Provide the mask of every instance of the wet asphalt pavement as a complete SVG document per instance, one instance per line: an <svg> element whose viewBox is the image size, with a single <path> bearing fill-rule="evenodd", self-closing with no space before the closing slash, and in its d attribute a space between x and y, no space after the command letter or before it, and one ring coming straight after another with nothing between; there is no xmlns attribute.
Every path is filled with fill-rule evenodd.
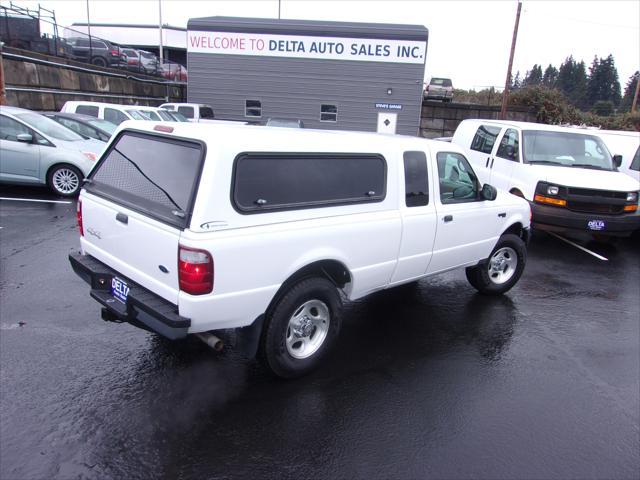
<svg viewBox="0 0 640 480"><path fill-rule="evenodd" d="M461 270L374 295L347 306L338 347L325 367L305 378L287 382L270 377L256 364L229 350L217 355L196 339L173 343L130 326L102 322L98 304L89 297L88 288L70 269L66 254L79 248L74 205L0 201L0 479L135 478L400 478L636 478L640 477L640 241L626 240L613 247L593 247L611 261L602 262L545 234L536 235L529 249L529 261L521 282L503 298L486 298L474 293ZM44 190L1 187L0 196L50 198Z"/></svg>

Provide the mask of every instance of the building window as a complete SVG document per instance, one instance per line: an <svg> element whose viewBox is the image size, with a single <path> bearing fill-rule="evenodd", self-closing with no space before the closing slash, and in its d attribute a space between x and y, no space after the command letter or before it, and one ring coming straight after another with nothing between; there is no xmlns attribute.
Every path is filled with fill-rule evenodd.
<svg viewBox="0 0 640 480"><path fill-rule="evenodd" d="M382 156L373 154L307 153L265 153L253 152L239 155L235 161L234 176L233 199L236 209L243 213L256 213L268 211L288 209L316 208L356 203L381 202L386 196L386 161Z"/></svg>
<svg viewBox="0 0 640 480"><path fill-rule="evenodd" d="M336 105L323 104L321 105L320 120L322 122L337 122L337 118L338 110Z"/></svg>
<svg viewBox="0 0 640 480"><path fill-rule="evenodd" d="M261 100L245 100L245 117L261 117L262 113Z"/></svg>

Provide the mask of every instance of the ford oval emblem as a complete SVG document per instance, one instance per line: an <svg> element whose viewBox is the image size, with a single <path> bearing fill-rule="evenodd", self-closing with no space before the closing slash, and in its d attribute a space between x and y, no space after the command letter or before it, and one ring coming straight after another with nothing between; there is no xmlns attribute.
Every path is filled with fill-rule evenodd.
<svg viewBox="0 0 640 480"><path fill-rule="evenodd" d="M158 266L158 267L160 271L166 274L167 273L169 273L169 271L165 266L161 265Z"/></svg>

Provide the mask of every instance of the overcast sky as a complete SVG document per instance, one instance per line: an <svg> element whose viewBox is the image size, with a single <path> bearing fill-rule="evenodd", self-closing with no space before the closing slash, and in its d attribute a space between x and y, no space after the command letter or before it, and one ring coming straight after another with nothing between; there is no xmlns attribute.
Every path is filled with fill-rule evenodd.
<svg viewBox="0 0 640 480"><path fill-rule="evenodd" d="M414 1L281 0L281 18L412 24L422 24L429 29L425 78L433 76L451 77L456 87L481 89L487 86L503 87L505 79L517 5L516 0L492 1ZM543 69L550 63L557 67L569 55L590 65L595 54L601 58L613 53L623 90L630 75L640 68L640 0L616 1L560 1L524 0L514 62L513 75L519 69L522 75L536 63L543 65ZM162 23L185 27L189 18L221 15L278 18L278 0L206 0L198 1L176 0L162 0ZM131 0L123 1L89 0L91 23L132 23L153 24L158 22L158 0ZM39 0L42 6L55 10L60 25L86 21L86 0ZM13 1L22 6L37 7L38 1Z"/></svg>

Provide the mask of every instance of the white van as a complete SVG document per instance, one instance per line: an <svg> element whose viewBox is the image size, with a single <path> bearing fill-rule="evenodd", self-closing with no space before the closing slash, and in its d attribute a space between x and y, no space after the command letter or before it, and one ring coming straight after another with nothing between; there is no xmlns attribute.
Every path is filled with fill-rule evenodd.
<svg viewBox="0 0 640 480"><path fill-rule="evenodd" d="M66 101L60 112L83 114L106 120L117 125L128 120L147 120L147 118L138 111L136 106L131 106L119 104L114 104L98 102L72 101Z"/></svg>
<svg viewBox="0 0 640 480"><path fill-rule="evenodd" d="M354 300L375 292L456 268L465 268L469 283L483 294L500 295L516 285L526 263L530 210L525 200L480 183L460 149L452 144L411 137L256 126L237 126L183 123L127 122L121 126L85 183L77 206L81 252L69 256L74 271L91 286L91 297L101 304L104 320L130 323L173 339L192 334L217 347L221 330L234 329L247 354L257 350L268 369L287 378L304 373L318 364L338 336L342 297Z"/></svg>
<svg viewBox="0 0 640 480"><path fill-rule="evenodd" d="M635 179L636 181L640 182L640 132L605 130L596 130L593 133L599 136L605 143L612 154L618 154L622 156L622 161L619 170Z"/></svg>
<svg viewBox="0 0 640 480"><path fill-rule="evenodd" d="M617 155L613 157L596 131L531 123L474 119L461 121L451 141L464 148L473 167L482 181L526 199L531 204L534 228L571 234L575 236L602 239L629 235L640 227L640 216L636 214L638 207L639 182L616 170L622 158Z"/></svg>

